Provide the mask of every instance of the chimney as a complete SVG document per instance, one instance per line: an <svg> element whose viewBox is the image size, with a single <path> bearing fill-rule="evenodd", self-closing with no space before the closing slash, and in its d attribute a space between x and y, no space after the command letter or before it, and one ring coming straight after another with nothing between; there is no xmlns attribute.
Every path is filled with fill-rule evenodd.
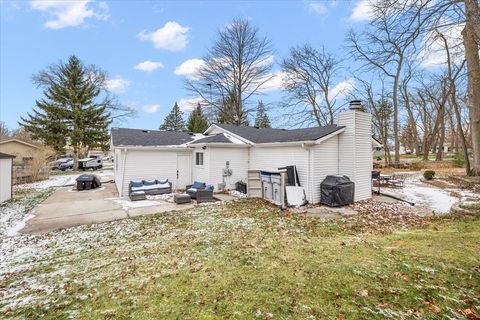
<svg viewBox="0 0 480 320"><path fill-rule="evenodd" d="M371 128L371 117L370 113L364 111L361 100L351 100L348 110L339 113L338 120L338 126L345 126L345 131L339 135L338 174L347 175L355 184L355 201L367 199L371 197L371 181L372 159Z"/></svg>
<svg viewBox="0 0 480 320"><path fill-rule="evenodd" d="M351 110L364 111L364 109L362 105L362 101L360 100L351 100L349 104L349 109Z"/></svg>

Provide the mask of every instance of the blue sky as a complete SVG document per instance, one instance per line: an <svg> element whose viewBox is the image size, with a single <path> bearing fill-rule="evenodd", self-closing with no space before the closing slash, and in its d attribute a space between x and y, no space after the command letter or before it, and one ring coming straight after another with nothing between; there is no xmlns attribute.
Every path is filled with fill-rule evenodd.
<svg viewBox="0 0 480 320"><path fill-rule="evenodd" d="M121 103L137 109L137 116L117 125L125 127L155 129L160 125L176 100L188 111L188 99L194 98L183 88L183 81L198 61L212 43L217 29L223 27L236 17L248 18L260 29L260 33L269 37L275 50L274 58L277 63L287 54L290 47L308 42L315 47L325 46L327 50L343 56L342 48L345 32L350 27L361 27L368 17L368 11L363 1L159 1L30 1L15 2L2 0L0 6L1 13L0 36L0 119L11 128L17 128L20 117L27 114L42 95L41 91L35 88L31 81L32 76L50 64L66 59L72 54L77 55L83 62L98 65L108 73L112 90L116 93ZM281 97L281 90L274 88L267 92L260 98L274 105ZM341 85L350 79L346 70L335 80ZM271 73L279 70L278 63Z"/></svg>

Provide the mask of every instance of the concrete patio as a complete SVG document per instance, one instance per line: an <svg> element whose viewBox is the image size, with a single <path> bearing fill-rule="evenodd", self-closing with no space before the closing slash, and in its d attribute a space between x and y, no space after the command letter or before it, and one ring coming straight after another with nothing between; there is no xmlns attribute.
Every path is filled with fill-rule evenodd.
<svg viewBox="0 0 480 320"><path fill-rule="evenodd" d="M100 188L92 190L79 192L71 188L71 186L58 188L52 195L34 209L32 213L34 216L30 219L26 221L24 228L19 231L22 233L41 233L81 225L86 225L142 216L146 216L169 211L188 209L194 207L195 203L185 204L177 204L159 199L132 202L128 199L124 198L119 198L114 183L104 183ZM228 195L214 195L219 200L224 201L228 201L234 198Z"/></svg>

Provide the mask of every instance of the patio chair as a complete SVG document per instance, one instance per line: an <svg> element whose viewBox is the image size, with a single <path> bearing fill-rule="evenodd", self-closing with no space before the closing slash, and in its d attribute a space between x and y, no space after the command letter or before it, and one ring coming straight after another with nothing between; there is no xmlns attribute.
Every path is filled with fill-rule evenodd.
<svg viewBox="0 0 480 320"><path fill-rule="evenodd" d="M406 176L407 175L399 174L395 174L389 182L393 187L399 188L403 188L405 184Z"/></svg>
<svg viewBox="0 0 480 320"><path fill-rule="evenodd" d="M209 202L213 201L213 193L214 187L210 185L207 185L203 182L199 182L195 181L194 184L186 186L186 192L192 199L196 199L197 203L205 202Z"/></svg>

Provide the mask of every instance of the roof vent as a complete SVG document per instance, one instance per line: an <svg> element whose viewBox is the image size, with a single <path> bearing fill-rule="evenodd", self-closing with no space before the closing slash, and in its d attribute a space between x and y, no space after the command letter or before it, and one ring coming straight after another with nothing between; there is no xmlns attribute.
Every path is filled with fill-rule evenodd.
<svg viewBox="0 0 480 320"><path fill-rule="evenodd" d="M150 133L150 130L142 130L142 132L146 133Z"/></svg>
<svg viewBox="0 0 480 320"><path fill-rule="evenodd" d="M349 109L352 110L361 111L365 111L363 110L362 101L360 100L351 100L349 104Z"/></svg>

